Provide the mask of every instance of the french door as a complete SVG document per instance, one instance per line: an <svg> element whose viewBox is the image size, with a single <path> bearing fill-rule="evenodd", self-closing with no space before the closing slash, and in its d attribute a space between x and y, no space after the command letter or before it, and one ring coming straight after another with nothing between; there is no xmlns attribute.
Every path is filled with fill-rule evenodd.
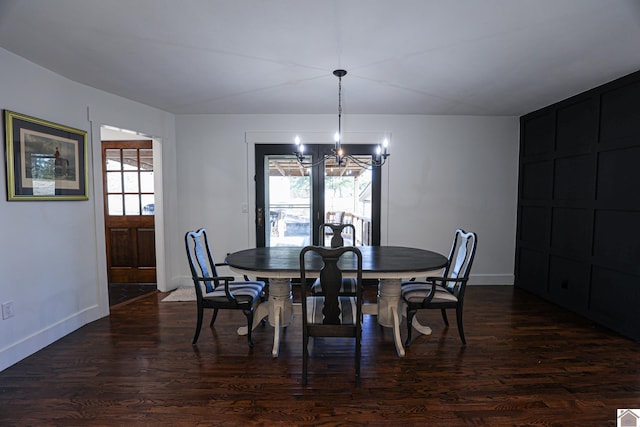
<svg viewBox="0 0 640 427"><path fill-rule="evenodd" d="M260 144L255 147L256 171L256 242L258 247L273 246L299 246L324 244L324 233L320 233L319 226L323 223L352 223L356 230L355 235L344 235L345 245L380 245L381 177L379 168L369 169L347 159L339 168L333 158L321 161L325 154L330 154L333 145L319 144L305 146L305 163L313 163L314 167L303 167L298 163L291 144ZM371 162L376 145L343 145L344 150L364 163Z"/></svg>

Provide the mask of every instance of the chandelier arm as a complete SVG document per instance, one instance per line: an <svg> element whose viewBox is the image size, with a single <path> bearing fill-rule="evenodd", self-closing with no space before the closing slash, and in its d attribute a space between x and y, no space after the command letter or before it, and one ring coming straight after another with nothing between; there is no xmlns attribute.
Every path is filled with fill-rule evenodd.
<svg viewBox="0 0 640 427"><path fill-rule="evenodd" d="M348 160L352 161L359 166L363 167L363 168L371 170L375 167L380 167L386 163L386 158L389 156L384 156L379 160L375 160L375 159L369 162L368 162L361 160L354 156L350 155L345 155L344 157L350 159Z"/></svg>
<svg viewBox="0 0 640 427"><path fill-rule="evenodd" d="M319 165L334 157L335 156L329 155L324 155L320 158L314 162L305 162L304 160L304 156L297 152L293 153L296 155L298 163L301 167L308 168L314 167Z"/></svg>

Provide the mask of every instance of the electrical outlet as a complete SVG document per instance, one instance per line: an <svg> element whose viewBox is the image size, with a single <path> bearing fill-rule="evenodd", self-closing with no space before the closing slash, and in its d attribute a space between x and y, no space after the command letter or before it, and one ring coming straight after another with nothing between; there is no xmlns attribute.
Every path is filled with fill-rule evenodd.
<svg viewBox="0 0 640 427"><path fill-rule="evenodd" d="M4 320L10 318L14 316L14 308L13 301L12 301L2 304L2 319Z"/></svg>

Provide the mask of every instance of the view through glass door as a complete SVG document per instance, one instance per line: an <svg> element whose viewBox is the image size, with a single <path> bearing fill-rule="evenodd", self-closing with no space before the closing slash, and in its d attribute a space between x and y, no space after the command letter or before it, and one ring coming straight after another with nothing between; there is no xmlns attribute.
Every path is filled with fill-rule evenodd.
<svg viewBox="0 0 640 427"><path fill-rule="evenodd" d="M321 223L352 223L356 230L355 235L345 234L344 239L346 245L380 245L380 169L369 170L352 162L347 162L339 167L332 158L309 169L299 164L290 144L276 145L256 145L256 222L257 246L303 246L311 244L325 244L325 234L318 231ZM370 162L375 145L355 145L344 148L364 162ZM331 149L331 145L306 145L306 161L313 163Z"/></svg>
<svg viewBox="0 0 640 427"><path fill-rule="evenodd" d="M344 245L369 246L373 244L372 232L373 216L373 182L372 171L352 162L347 161L346 165L338 166L334 158L330 158L324 165L324 223L353 224L355 228L355 235L351 235L351 231L343 233ZM330 229L326 229L324 235L319 235L319 244L328 245L331 238ZM371 155L367 156L358 156L363 163L371 161ZM379 207L379 196L377 201Z"/></svg>

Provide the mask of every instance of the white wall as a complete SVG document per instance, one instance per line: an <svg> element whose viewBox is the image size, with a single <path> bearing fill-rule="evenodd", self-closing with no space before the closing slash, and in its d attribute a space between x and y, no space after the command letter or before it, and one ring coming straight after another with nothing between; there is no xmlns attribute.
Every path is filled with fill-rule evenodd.
<svg viewBox="0 0 640 427"><path fill-rule="evenodd" d="M446 253L450 246L454 229L459 227L478 233L478 247L470 284L513 284L516 227L519 137L519 119L515 117L392 117L395 147L393 162L390 166L389 240L391 244L421 247Z"/></svg>
<svg viewBox="0 0 640 427"><path fill-rule="evenodd" d="M420 247L447 253L456 226L477 232L479 243L471 284L513 284L516 218L519 123L517 117L449 117L445 116L349 115L343 115L343 128L354 134L366 132L391 134L391 155L383 173L382 243ZM291 143L295 133L327 132L330 137L337 122L334 115L194 115L176 117L176 132L180 149L177 153L177 195L181 208L178 223L180 233L203 226L209 230L218 262L228 253L255 245L254 216L255 209L253 146L263 134L272 142L280 135L283 143ZM176 254L170 258L181 261L172 271L181 271L181 276L175 278L176 285L190 286L183 254ZM243 204L249 207L249 213L242 213Z"/></svg>
<svg viewBox="0 0 640 427"><path fill-rule="evenodd" d="M0 198L0 243L0 304L13 300L15 317L0 321L0 371L85 324L109 314L104 239L99 128L102 123L140 131L157 137L171 158L162 165L165 177L170 183L175 183L174 147L174 116L161 111L72 82L0 48L0 61L3 77L0 81L0 108L14 111L87 131L89 135L89 201L43 202L8 202L4 196ZM167 228L176 220L176 214L165 208L164 224ZM0 185L6 188L6 166L3 161Z"/></svg>

